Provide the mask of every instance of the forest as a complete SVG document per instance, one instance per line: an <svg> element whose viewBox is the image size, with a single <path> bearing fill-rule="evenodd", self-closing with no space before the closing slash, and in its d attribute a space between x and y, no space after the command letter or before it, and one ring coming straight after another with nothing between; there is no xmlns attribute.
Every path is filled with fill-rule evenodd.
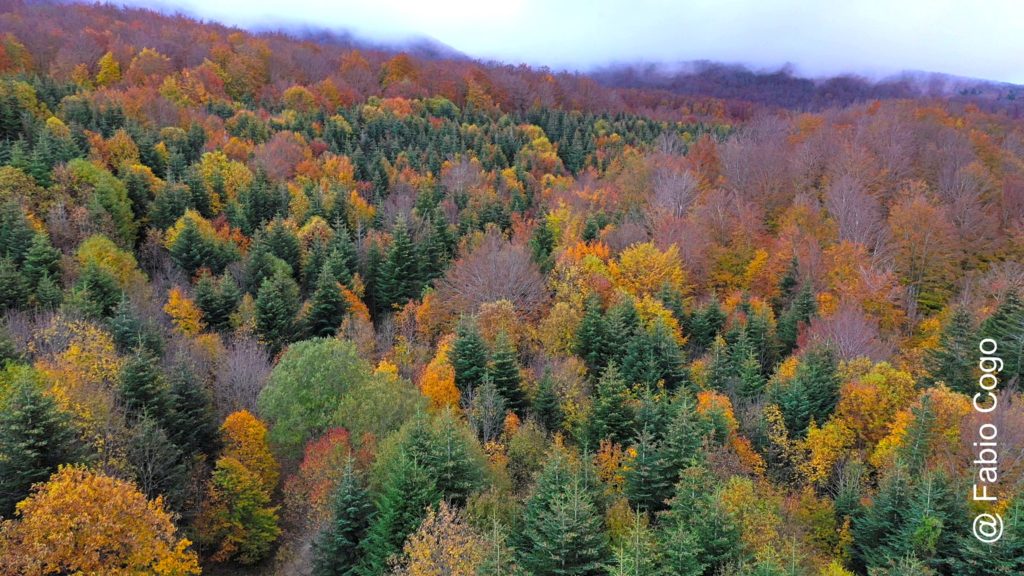
<svg viewBox="0 0 1024 576"><path fill-rule="evenodd" d="M722 84L723 99L700 91L625 86L581 74L316 41L114 6L4 0L0 13L0 574L414 576L932 576L1024 574L1024 159L1024 122L1011 105L892 89L865 90L809 111L764 97L764 87ZM998 476L986 487L996 502L975 501L979 433L998 425ZM994 545L972 535L972 519L982 511L1000 514L1006 529ZM986 397L984 350L986 338L998 345L998 383ZM978 392L998 409L978 411Z"/></svg>

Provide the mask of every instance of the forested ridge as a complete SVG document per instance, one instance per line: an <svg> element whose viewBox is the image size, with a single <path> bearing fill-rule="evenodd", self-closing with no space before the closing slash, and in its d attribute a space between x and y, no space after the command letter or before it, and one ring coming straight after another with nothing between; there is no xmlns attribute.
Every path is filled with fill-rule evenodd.
<svg viewBox="0 0 1024 576"><path fill-rule="evenodd" d="M603 86L586 75L401 53L250 32L149 11L98 5L2 2L0 33L0 574L587 575L901 576L1024 573L1024 409L1018 389L1024 356L1024 127L1012 108L902 93L808 113L742 97ZM972 408L983 338L999 343L999 478L988 487L1005 522L1004 538L990 547L971 535L976 433L988 416Z"/></svg>

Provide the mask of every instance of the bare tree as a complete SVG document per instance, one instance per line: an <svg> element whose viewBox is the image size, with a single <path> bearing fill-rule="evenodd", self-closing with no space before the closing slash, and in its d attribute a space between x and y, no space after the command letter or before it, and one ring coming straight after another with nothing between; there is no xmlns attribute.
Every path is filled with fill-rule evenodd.
<svg viewBox="0 0 1024 576"><path fill-rule="evenodd" d="M228 346L223 358L216 369L213 388L215 404L219 414L223 417L237 410L246 409L255 413L257 400L271 372L270 358L265 348L254 339L246 337L236 339Z"/></svg>
<svg viewBox="0 0 1024 576"><path fill-rule="evenodd" d="M847 360L862 357L867 357L874 361L887 360L893 353L893 347L880 339L877 322L867 317L857 305L845 303L831 316L815 318L808 329L806 336L807 342L812 345L819 344L831 346L842 360Z"/></svg>
<svg viewBox="0 0 1024 576"><path fill-rule="evenodd" d="M653 166L651 172L652 206L655 210L678 217L685 215L696 196L698 189L698 180L685 166L679 159L665 155L658 155L651 159Z"/></svg>

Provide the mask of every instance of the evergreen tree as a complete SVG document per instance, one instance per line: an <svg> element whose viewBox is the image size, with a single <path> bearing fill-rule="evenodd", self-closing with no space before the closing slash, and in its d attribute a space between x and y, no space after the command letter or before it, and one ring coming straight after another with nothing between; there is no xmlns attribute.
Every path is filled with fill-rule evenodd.
<svg viewBox="0 0 1024 576"><path fill-rule="evenodd" d="M409 232L407 224L403 218L399 218L392 231L392 241L379 280L378 290L382 300L380 304L383 309L404 305L407 300L418 298L422 285L419 276L420 267L416 250Z"/></svg>
<svg viewBox="0 0 1024 576"><path fill-rule="evenodd" d="M800 437L804 435L812 419L818 423L824 423L831 414L838 402L840 384L837 374L837 362L834 353L828 348L815 348L804 354L791 380L785 385L774 384L769 393L772 402L778 405L783 415L787 430Z"/></svg>
<svg viewBox="0 0 1024 576"><path fill-rule="evenodd" d="M27 497L33 483L45 481L62 464L74 462L81 456L75 433L66 415L59 411L54 401L40 390L34 382L15 382L14 387L0 411L0 501L0 516L10 518L16 503Z"/></svg>
<svg viewBox="0 0 1024 576"><path fill-rule="evenodd" d="M278 217L266 227L260 241L265 245L270 253L293 267L294 274L298 275L302 252L300 242L294 231Z"/></svg>
<svg viewBox="0 0 1024 576"><path fill-rule="evenodd" d="M36 287L35 300L35 304L39 307L45 309L54 309L60 306L63 300L64 295L60 285L55 279L46 273L39 281Z"/></svg>
<svg viewBox="0 0 1024 576"><path fill-rule="evenodd" d="M659 525L659 537L665 557L662 573L666 575L696 575L713 573L727 563L737 558L740 547L740 527L730 513L722 507L718 495L708 488L707 481L712 474L704 468L694 467L683 471L668 510L664 514Z"/></svg>
<svg viewBox="0 0 1024 576"><path fill-rule="evenodd" d="M135 423L131 430L126 457L136 484L147 497L151 499L162 496L171 509L179 509L184 502L185 490L188 482L187 471L182 452L168 437L156 420L147 415L143 414Z"/></svg>
<svg viewBox="0 0 1024 576"><path fill-rule="evenodd" d="M906 506L910 490L909 479L905 470L901 468L897 468L882 478L878 490L864 514L853 518L853 530L855 547L854 558L859 567L877 566L884 565L888 559L896 557L896 540L898 532L903 525L903 510Z"/></svg>
<svg viewBox="0 0 1024 576"><path fill-rule="evenodd" d="M220 447L220 433L215 411L208 393L187 366L178 366L170 376L170 388L169 401L171 409L166 425L169 438L188 456L204 454L211 458Z"/></svg>
<svg viewBox="0 0 1024 576"><path fill-rule="evenodd" d="M981 328L981 338L990 338L996 341L998 347L997 354L1004 362L1004 367L1001 372L1000 379L1010 385L1015 382L1020 382L1024 371L1024 305L1016 291L1011 291L1006 296L1003 302L997 309L983 324Z"/></svg>
<svg viewBox="0 0 1024 576"><path fill-rule="evenodd" d="M115 278L109 273L94 262L90 262L85 268L74 287L73 298L77 306L87 315L94 318L109 318L122 298L122 292Z"/></svg>
<svg viewBox="0 0 1024 576"><path fill-rule="evenodd" d="M464 504L469 495L483 483L483 455L475 451L476 443L472 436L462 423L449 409L438 415L419 414L403 427L399 435L399 451L419 464L430 477L433 486L446 501L459 505Z"/></svg>
<svg viewBox="0 0 1024 576"><path fill-rule="evenodd" d="M601 439L608 439L623 446L634 436L634 418L631 395L615 364L609 364L597 383L595 400L588 423L590 431L588 438L590 445L596 446Z"/></svg>
<svg viewBox="0 0 1024 576"><path fill-rule="evenodd" d="M316 540L314 548L313 576L355 576L362 557L359 544L364 538L373 511L373 507L350 458L346 462L342 477L334 491L332 499L332 518Z"/></svg>
<svg viewBox="0 0 1024 576"><path fill-rule="evenodd" d="M24 211L14 200L8 200L0 205L0 257L9 259L15 264L20 265L23 261L32 244L35 234L26 218Z"/></svg>
<svg viewBox="0 0 1024 576"><path fill-rule="evenodd" d="M213 249L201 233L194 219L186 217L181 230L169 248L171 259L191 277L201 268L206 267L212 269Z"/></svg>
<svg viewBox="0 0 1024 576"><path fill-rule="evenodd" d="M37 290L39 283L43 277L48 275L52 280L60 277L60 252L51 245L48 235L40 232L35 234L25 256L25 260L22 269L25 279L33 290Z"/></svg>
<svg viewBox="0 0 1024 576"><path fill-rule="evenodd" d="M450 361L455 374L455 383L463 397L468 395L481 384L488 368L488 355L486 346L477 328L475 321L470 319L464 319L459 325L450 356Z"/></svg>
<svg viewBox="0 0 1024 576"><path fill-rule="evenodd" d="M539 382L536 396L533 403L533 415L542 426L549 432L557 432L561 430L564 416L554 385L554 381L549 371L546 369Z"/></svg>
<svg viewBox="0 0 1024 576"><path fill-rule="evenodd" d="M495 343L495 348L491 357L491 364L489 368L489 374L494 385L505 400L507 407L520 415L524 414L526 401L525 396L520 386L521 382L518 359L518 354L513 343L506 333L502 331L497 337Z"/></svg>
<svg viewBox="0 0 1024 576"><path fill-rule="evenodd" d="M674 403L672 417L667 428L661 449L663 458L667 467L673 470L680 470L703 463L705 444L711 433L710 423L696 411L696 402L688 396L684 395Z"/></svg>
<svg viewBox="0 0 1024 576"><path fill-rule="evenodd" d="M959 553L952 559L952 574L986 574L996 576L1008 576L1024 574L1024 498L1016 496L1002 515L1004 519L1004 530L1002 538L994 545L983 543L970 533L961 538Z"/></svg>
<svg viewBox="0 0 1024 576"><path fill-rule="evenodd" d="M362 559L356 573L362 576L378 576L385 573L394 555L400 553L405 540L419 525L428 508L442 499L427 470L407 454L399 453L382 482L379 493L375 501L375 515L363 539L359 542L358 551Z"/></svg>
<svg viewBox="0 0 1024 576"><path fill-rule="evenodd" d="M125 294L121 299L113 314L107 323L109 329L119 352L125 354L141 348L156 356L161 355L163 351L163 342L156 328L149 323L145 323L139 320L129 300Z"/></svg>
<svg viewBox="0 0 1024 576"><path fill-rule="evenodd" d="M347 305L336 280L329 268L325 265L321 272L304 321L307 337L330 337L336 333L346 312Z"/></svg>
<svg viewBox="0 0 1024 576"><path fill-rule="evenodd" d="M227 274L223 274L218 280L209 275L203 275L196 284L195 295L195 303L202 312L204 320L209 327L219 331L227 331L231 329L231 323L230 319L241 299L241 293L233 278Z"/></svg>
<svg viewBox="0 0 1024 576"><path fill-rule="evenodd" d="M938 348L929 351L927 365L930 374L934 380L944 382L950 389L967 394L976 388L974 376L978 353L975 332L969 312L963 308L957 308L941 334Z"/></svg>
<svg viewBox="0 0 1024 576"><path fill-rule="evenodd" d="M278 271L271 277L263 281L255 301L257 329L262 339L267 343L274 354L291 341L295 333L296 317L300 309L299 288L291 276L282 271Z"/></svg>
<svg viewBox="0 0 1024 576"><path fill-rule="evenodd" d="M3 256L0 260L0 310L5 311L24 307L28 301L30 289L22 273L11 259Z"/></svg>
<svg viewBox="0 0 1024 576"><path fill-rule="evenodd" d="M690 343L694 356L699 356L711 346L724 325L726 317L717 300L712 299L709 303L694 312L690 322Z"/></svg>
<svg viewBox="0 0 1024 576"><path fill-rule="evenodd" d="M785 313L780 316L777 331L781 356L787 356L795 349L801 327L809 323L817 313L817 305L813 288L810 283L806 283L797 295Z"/></svg>
<svg viewBox="0 0 1024 576"><path fill-rule="evenodd" d="M601 307L600 301L596 295L591 295L586 302L584 314L576 333L575 346L575 352L584 362L593 378L599 375L607 363L609 350L608 339L608 328Z"/></svg>
<svg viewBox="0 0 1024 576"><path fill-rule="evenodd" d="M120 399L129 417L135 419L147 414L161 422L169 421L170 401L167 383L159 369L157 359L143 350L137 350L125 362L121 370L119 383Z"/></svg>
<svg viewBox="0 0 1024 576"><path fill-rule="evenodd" d="M662 560L660 547L654 533L647 523L647 515L635 510L632 523L628 531L621 539L615 548L614 559L605 567L609 576L636 576L655 575Z"/></svg>
<svg viewBox="0 0 1024 576"><path fill-rule="evenodd" d="M570 575L604 575L603 567L609 559L608 543L603 527L603 521L587 482L579 470L573 470L566 455L554 452L539 477L526 507L523 527L520 533L520 563L527 572L539 576Z"/></svg>
<svg viewBox="0 0 1024 576"><path fill-rule="evenodd" d="M543 219L536 226L530 240L530 247L534 261L543 273L548 273L551 269L553 265L552 255L554 250L555 242L554 234Z"/></svg>
<svg viewBox="0 0 1024 576"><path fill-rule="evenodd" d="M674 480L671 469L663 457L663 453L653 432L646 427L640 431L633 446L636 455L625 474L625 483L624 492L630 502L639 510L647 512L660 511L671 496Z"/></svg>

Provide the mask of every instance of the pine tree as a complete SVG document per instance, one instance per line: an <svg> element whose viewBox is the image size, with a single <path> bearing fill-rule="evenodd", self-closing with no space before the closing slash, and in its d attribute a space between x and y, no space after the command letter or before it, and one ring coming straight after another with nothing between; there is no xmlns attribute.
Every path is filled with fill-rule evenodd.
<svg viewBox="0 0 1024 576"><path fill-rule="evenodd" d="M293 271L297 276L299 272L298 268L301 261L301 246L298 238L289 226L285 225L284 221L279 217L265 227L261 240L266 246L270 253L293 267Z"/></svg>
<svg viewBox="0 0 1024 576"><path fill-rule="evenodd" d="M717 300L712 299L709 303L695 312L690 322L690 344L694 356L699 356L711 346L724 325L726 317Z"/></svg>
<svg viewBox="0 0 1024 576"><path fill-rule="evenodd" d="M557 432L561 430L564 416L554 385L554 380L549 371L546 369L539 382L536 396L533 403L533 414L537 421L549 432Z"/></svg>
<svg viewBox="0 0 1024 576"><path fill-rule="evenodd" d="M346 312L347 305L336 280L329 268L325 265L321 272L304 321L307 337L329 337L335 334Z"/></svg>
<svg viewBox="0 0 1024 576"><path fill-rule="evenodd" d="M161 372L156 358L144 350L138 350L125 361L120 374L119 391L121 400L127 414L134 419L147 414L162 423L169 420L170 408L169 388Z"/></svg>
<svg viewBox="0 0 1024 576"><path fill-rule="evenodd" d="M393 557L401 551L402 545L408 535L415 531L425 514L427 508L437 503L441 497L427 470L408 455L401 452L391 466L381 485L379 494L375 501L375 515L364 537L359 543L359 553L363 557L356 573L362 576L378 576L384 573Z"/></svg>
<svg viewBox="0 0 1024 576"><path fill-rule="evenodd" d="M181 230L169 248L171 259L191 277L202 267L211 267L212 253L211 247L201 233L194 219L186 217Z"/></svg>
<svg viewBox="0 0 1024 576"><path fill-rule="evenodd" d="M672 405L674 412L667 428L661 449L665 465L674 470L680 470L703 463L705 443L711 433L711 428L707 420L696 411L696 403L691 397L684 395Z"/></svg>
<svg viewBox="0 0 1024 576"><path fill-rule="evenodd" d="M0 257L7 258L19 266L23 261L33 242L35 234L28 221L22 208L13 200L9 200L0 205Z"/></svg>
<svg viewBox="0 0 1024 576"><path fill-rule="evenodd" d="M163 342L159 333L151 326L139 320L128 298L125 294L121 299L113 314L107 323L109 329L119 352L125 354L141 348L156 356L163 354Z"/></svg>
<svg viewBox="0 0 1024 576"><path fill-rule="evenodd" d="M54 401L39 390L34 382L16 382L0 413L0 472L0 516L10 518L16 503L27 497L33 483L45 481L62 464L74 462L82 455L75 434L66 415L59 411Z"/></svg>
<svg viewBox="0 0 1024 576"><path fill-rule="evenodd" d="M840 384L837 374L837 361L834 353L828 348L820 348L811 349L803 355L794 375L785 386L774 384L769 393L772 402L778 405L783 415L787 429L796 436L803 437L812 419L818 423L826 422L838 402Z"/></svg>
<svg viewBox="0 0 1024 576"><path fill-rule="evenodd" d="M530 240L530 245L531 251L534 261L543 273L549 272L553 265L552 253L554 252L555 240L554 235L543 219L535 228Z"/></svg>
<svg viewBox="0 0 1024 576"><path fill-rule="evenodd" d="M231 329L230 319L241 299L241 293L233 278L227 274L223 274L218 280L209 275L203 275L196 284L195 293L195 302L203 314L203 320L209 327L222 332Z"/></svg>
<svg viewBox="0 0 1024 576"><path fill-rule="evenodd" d="M901 467L897 467L883 477L871 504L864 513L853 519L854 545L855 543L854 557L859 567L871 567L884 566L888 559L899 557L897 536L903 525L903 515L910 492L910 483L906 470Z"/></svg>
<svg viewBox="0 0 1024 576"><path fill-rule="evenodd" d="M404 426L400 434L400 448L404 454L419 464L429 475L435 488L445 500L461 506L471 493L483 484L483 473L482 456L472 454L476 443L462 423L449 409L436 416L420 414Z"/></svg>
<svg viewBox="0 0 1024 576"><path fill-rule="evenodd" d="M255 300L256 316L256 326L262 340L266 341L274 354L291 341L295 333L295 320L300 308L299 291L298 286L289 274L279 270L271 277L263 281Z"/></svg>
<svg viewBox="0 0 1024 576"><path fill-rule="evenodd" d="M941 334L938 348L930 350L926 360L929 373L934 380L943 382L950 388L962 393L968 393L975 388L974 374L977 357L975 331L969 311L962 307L956 309Z"/></svg>
<svg viewBox="0 0 1024 576"><path fill-rule="evenodd" d="M465 397L481 384L487 371L488 361L488 355L486 346L477 328L475 321L471 319L464 319L459 325L450 356L450 361L455 373L455 382L461 394Z"/></svg>
<svg viewBox="0 0 1024 576"><path fill-rule="evenodd" d="M373 507L350 458L346 462L341 479L334 491L332 499L332 517L325 529L319 535L314 546L313 576L355 576L362 557L358 544L363 540L373 511Z"/></svg>
<svg viewBox="0 0 1024 576"><path fill-rule="evenodd" d="M584 314L576 333L575 346L575 353L584 361L590 375L596 378L607 364L609 347L608 342L608 328L601 307L600 301L595 295L591 295L586 302Z"/></svg>
<svg viewBox="0 0 1024 576"><path fill-rule="evenodd" d="M85 268L75 285L72 296L79 308L87 315L94 318L109 318L122 298L122 292L115 278L107 271L94 262L90 262Z"/></svg>
<svg viewBox="0 0 1024 576"><path fill-rule="evenodd" d="M42 309L54 309L60 306L64 296L63 290L57 281L52 277L45 273L36 286L35 300L35 304Z"/></svg>
<svg viewBox="0 0 1024 576"><path fill-rule="evenodd" d="M643 328L639 316L632 298L624 298L609 309L606 318L607 325L606 339L608 346L607 352L610 360L615 362L621 366L630 342L639 335Z"/></svg>
<svg viewBox="0 0 1024 576"><path fill-rule="evenodd" d="M710 574L728 562L737 558L740 547L740 529L735 518L722 507L717 494L708 488L707 479L713 475L704 468L694 467L683 470L668 509L662 517L659 527L659 536L665 556L662 574L686 575Z"/></svg>
<svg viewBox="0 0 1024 576"><path fill-rule="evenodd" d="M648 525L647 516L639 511L634 511L632 525L615 548L614 560L605 567L609 576L644 576L657 574L658 567L662 561L660 547L654 533Z"/></svg>
<svg viewBox="0 0 1024 576"><path fill-rule="evenodd" d="M1002 515L1004 519L1004 530L1002 538L994 545L983 543L972 535L966 535L961 539L959 552L952 560L952 574L987 574L995 576L1010 576L1024 574L1024 498L1016 496Z"/></svg>
<svg viewBox="0 0 1024 576"><path fill-rule="evenodd" d="M518 360L518 354L513 343L506 333L502 331L497 335L489 369L489 374L499 393L504 397L507 407L521 416L524 414L526 401L521 386L520 370Z"/></svg>

